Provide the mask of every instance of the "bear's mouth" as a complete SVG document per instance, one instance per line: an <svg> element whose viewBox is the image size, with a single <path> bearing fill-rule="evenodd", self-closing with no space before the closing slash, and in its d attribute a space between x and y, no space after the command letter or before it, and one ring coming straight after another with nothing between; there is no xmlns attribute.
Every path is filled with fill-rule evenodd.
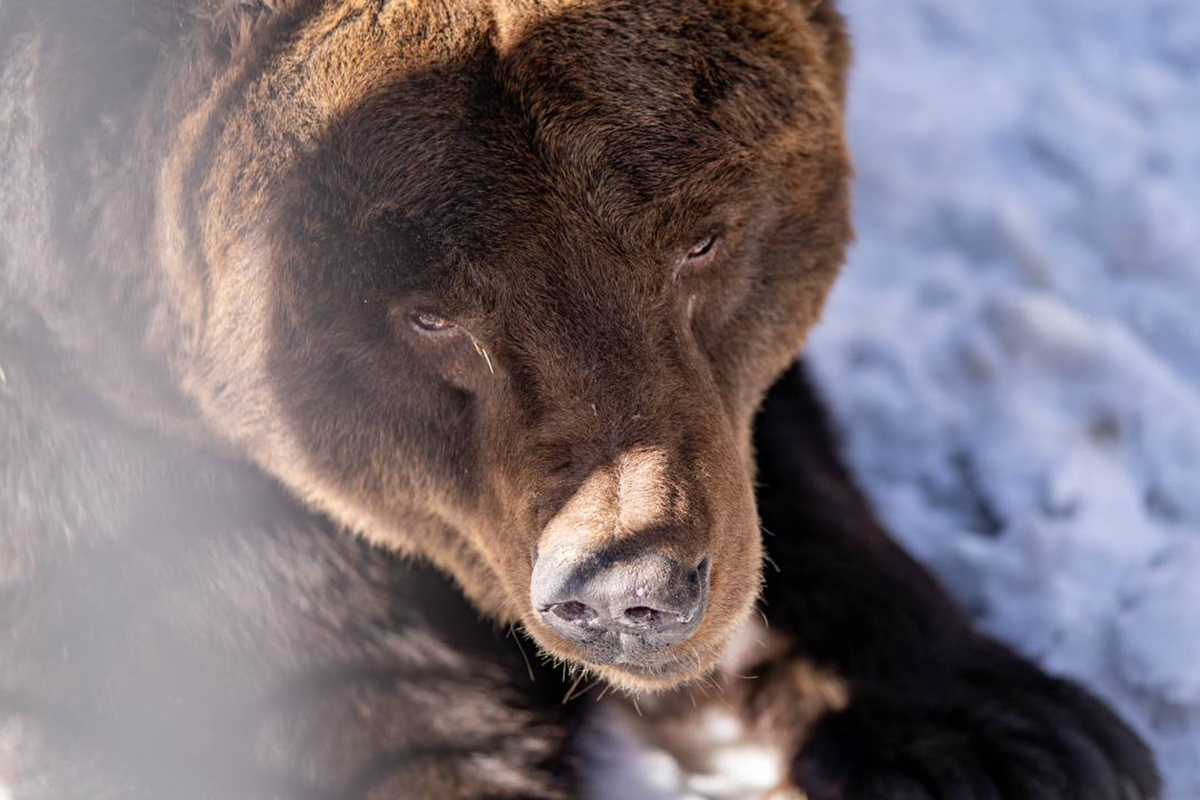
<svg viewBox="0 0 1200 800"><path fill-rule="evenodd" d="M627 691L642 692L654 692L672 689L709 673L718 663L725 644L724 636L715 643L691 645L686 644L649 656L618 656L610 660L579 659L598 675L617 687Z"/></svg>
<svg viewBox="0 0 1200 800"><path fill-rule="evenodd" d="M662 627L651 629L627 622L617 623L617 627L577 628L564 631L554 628L557 633L580 649L583 660L595 665L616 667L652 673L664 671L682 659L680 651L689 651L689 640L702 624L707 597L694 616L690 618L676 618ZM542 613L543 621L548 614L555 614L553 610ZM648 609L647 614L659 613Z"/></svg>

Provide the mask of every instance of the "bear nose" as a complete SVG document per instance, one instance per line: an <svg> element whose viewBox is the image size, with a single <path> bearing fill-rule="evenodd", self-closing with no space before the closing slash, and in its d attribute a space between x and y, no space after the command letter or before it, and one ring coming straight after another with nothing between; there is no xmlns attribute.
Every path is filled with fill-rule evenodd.
<svg viewBox="0 0 1200 800"><path fill-rule="evenodd" d="M707 557L691 567L659 553L649 552L632 555L604 554L562 561L540 557L535 561L530 596L543 621L565 639L596 649L599 661L644 661L646 657L689 638L699 626L707 600L710 567Z"/></svg>

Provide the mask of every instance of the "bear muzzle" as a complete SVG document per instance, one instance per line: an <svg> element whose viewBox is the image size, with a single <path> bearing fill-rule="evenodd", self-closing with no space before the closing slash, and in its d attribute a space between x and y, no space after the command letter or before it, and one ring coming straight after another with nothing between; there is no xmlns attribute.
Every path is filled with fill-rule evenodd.
<svg viewBox="0 0 1200 800"><path fill-rule="evenodd" d="M610 550L562 559L549 554L536 558L531 579L531 600L542 621L559 636L583 650L588 661L597 664L624 664L643 667L657 666L668 649L687 640L700 628L707 606L711 566L707 557L690 566L657 552L624 553Z"/></svg>

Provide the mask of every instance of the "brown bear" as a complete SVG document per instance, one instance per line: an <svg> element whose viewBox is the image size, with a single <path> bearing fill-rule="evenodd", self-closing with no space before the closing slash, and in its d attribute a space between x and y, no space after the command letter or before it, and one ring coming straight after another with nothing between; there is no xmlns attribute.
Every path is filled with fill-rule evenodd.
<svg viewBox="0 0 1200 800"><path fill-rule="evenodd" d="M643 699L650 736L687 727L695 684L728 707L784 760L777 790L813 797L1156 797L1155 770L1141 742L1098 701L972 633L930 579L886 539L839 461L818 402L792 363L840 266L851 232L841 106L849 49L838 12L822 0L459 0L443 3L390 0L53 0L0 4L0 653L0 782L15 797L574 797L589 791L589 704L559 701L601 684Z"/></svg>

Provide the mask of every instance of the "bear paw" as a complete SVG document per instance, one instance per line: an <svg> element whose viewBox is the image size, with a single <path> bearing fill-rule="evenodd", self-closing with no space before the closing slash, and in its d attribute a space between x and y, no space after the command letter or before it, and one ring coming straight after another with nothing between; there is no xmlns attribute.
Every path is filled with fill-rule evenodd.
<svg viewBox="0 0 1200 800"><path fill-rule="evenodd" d="M1070 682L1049 677L1021 659L987 648L967 659L971 662L920 680L916 686L856 686L845 709L828 714L818 722L793 765L792 777L811 800L1151 800L1160 796L1160 782L1151 755L1142 741L1106 706Z"/></svg>

